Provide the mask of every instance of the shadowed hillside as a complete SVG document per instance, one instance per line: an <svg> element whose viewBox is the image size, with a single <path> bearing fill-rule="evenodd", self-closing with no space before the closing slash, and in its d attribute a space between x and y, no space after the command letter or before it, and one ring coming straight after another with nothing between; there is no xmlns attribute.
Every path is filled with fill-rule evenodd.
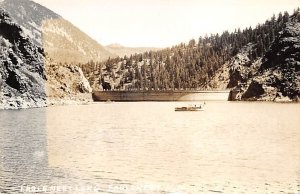
<svg viewBox="0 0 300 194"><path fill-rule="evenodd" d="M12 21L7 12L1 9L0 10L0 109L22 107L24 108L46 106L46 94L44 88L44 80L46 77L44 69L43 51L33 43L30 39L26 37L21 28L17 24Z"/></svg>
<svg viewBox="0 0 300 194"><path fill-rule="evenodd" d="M241 99L248 99L252 100L259 99L274 100L279 101L292 99L293 100L299 101L300 93L300 11L291 16L283 29L276 38L272 44L263 58L262 63L258 70L250 80L250 84L243 94Z"/></svg>

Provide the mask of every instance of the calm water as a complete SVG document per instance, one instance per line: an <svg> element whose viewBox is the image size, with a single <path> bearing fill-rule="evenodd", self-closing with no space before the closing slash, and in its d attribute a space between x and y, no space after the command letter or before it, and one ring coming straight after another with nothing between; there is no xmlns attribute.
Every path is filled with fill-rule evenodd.
<svg viewBox="0 0 300 194"><path fill-rule="evenodd" d="M66 106L16 111L0 111L0 193L148 193L170 193L175 194L204 193L300 193L300 104L248 103L208 102L205 112L175 112L173 107L188 104L187 103L139 102L137 103L103 103L81 106Z"/></svg>

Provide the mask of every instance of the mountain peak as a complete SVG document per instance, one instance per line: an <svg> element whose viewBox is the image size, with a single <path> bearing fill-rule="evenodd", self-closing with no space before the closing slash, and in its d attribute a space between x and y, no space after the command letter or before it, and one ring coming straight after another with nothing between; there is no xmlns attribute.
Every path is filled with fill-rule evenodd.
<svg viewBox="0 0 300 194"><path fill-rule="evenodd" d="M31 38L36 45L44 48L49 57L58 62L66 63L77 62L84 63L91 60L97 61L101 61L114 56L101 45L79 29L56 13L45 7L39 4L29 0L5 0L0 3L0 7L1 7L8 12L16 23L20 25L26 35Z"/></svg>
<svg viewBox="0 0 300 194"><path fill-rule="evenodd" d="M40 25L42 21L46 19L50 19L61 18L61 16L60 15L41 5L33 1L29 0L4 0L0 1L0 6L2 7L14 17L16 17L16 13L22 13L18 15L19 18L28 19L34 17L35 17L35 20L39 22Z"/></svg>

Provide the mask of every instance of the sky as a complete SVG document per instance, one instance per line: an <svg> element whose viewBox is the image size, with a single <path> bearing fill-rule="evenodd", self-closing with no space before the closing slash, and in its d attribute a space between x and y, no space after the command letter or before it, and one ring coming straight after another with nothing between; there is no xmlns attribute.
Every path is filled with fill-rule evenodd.
<svg viewBox="0 0 300 194"><path fill-rule="evenodd" d="M291 13L296 8L300 6L300 0L33 0L36 2L52 10L71 22L98 42L103 45L113 44L117 43L124 46L135 47L168 47L182 42L186 42L193 38L197 39L201 36L209 35L212 33L221 33L226 30L233 31L237 28L255 27L258 23L262 23L273 15L285 11Z"/></svg>

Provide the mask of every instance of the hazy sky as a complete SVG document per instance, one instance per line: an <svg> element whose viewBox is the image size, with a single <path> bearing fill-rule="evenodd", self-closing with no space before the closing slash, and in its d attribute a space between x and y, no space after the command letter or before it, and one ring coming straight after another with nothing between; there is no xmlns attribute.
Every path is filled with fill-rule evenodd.
<svg viewBox="0 0 300 194"><path fill-rule="evenodd" d="M33 0L56 12L71 22L89 35L103 45L114 43L118 43L127 46L135 47L139 46L156 47L164 47L187 41L193 38L198 39L199 36L212 33L220 33L226 30L232 31L237 27L243 28L251 26L256 26L257 23L262 23L273 15L283 11L287 11L291 12L300 5L300 0Z"/></svg>

